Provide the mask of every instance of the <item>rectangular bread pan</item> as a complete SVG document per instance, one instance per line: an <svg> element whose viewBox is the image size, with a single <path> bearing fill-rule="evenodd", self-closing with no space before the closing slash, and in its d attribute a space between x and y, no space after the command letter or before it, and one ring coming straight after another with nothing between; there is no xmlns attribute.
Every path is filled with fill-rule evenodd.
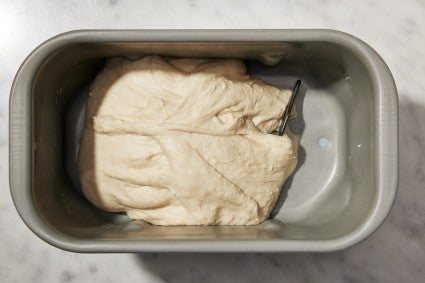
<svg viewBox="0 0 425 283"><path fill-rule="evenodd" d="M49 39L33 51L24 62L17 73L11 90L10 105L10 184L13 201L20 216L32 231L47 242L62 249L78 252L320 252L344 249L361 241L373 233L388 215L396 194L398 175L398 112L397 91L390 71L378 54L364 42L348 34L330 30L84 30L65 33ZM187 226L163 227L130 220L126 215L103 212L92 205L79 193L72 169L74 165L70 151L78 145L79 141L72 132L78 122L68 118L75 111L81 111L82 107L75 109L80 95L91 83L107 58L119 56L136 59L151 54L172 57L239 58L245 61L250 73L282 88L290 88L297 79L302 80L302 90L296 101L297 118L288 125L299 138L299 163L293 175L286 183L270 220L256 226Z"/></svg>

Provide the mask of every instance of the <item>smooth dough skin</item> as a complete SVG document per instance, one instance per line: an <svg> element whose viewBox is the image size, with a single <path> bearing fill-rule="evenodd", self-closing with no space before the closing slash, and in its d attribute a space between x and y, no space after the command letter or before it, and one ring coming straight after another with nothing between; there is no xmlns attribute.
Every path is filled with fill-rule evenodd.
<svg viewBox="0 0 425 283"><path fill-rule="evenodd" d="M166 59L155 56L149 56L137 61L131 61L121 58L110 59L92 84L86 108L86 119L78 159L78 169L84 195L96 206L106 211L119 212L125 211L131 218L142 220L157 225L255 225L267 219L277 199L284 182L294 169L296 164L297 142L287 135L279 136L269 134L278 124L291 94L247 75L245 64L240 60Z"/></svg>

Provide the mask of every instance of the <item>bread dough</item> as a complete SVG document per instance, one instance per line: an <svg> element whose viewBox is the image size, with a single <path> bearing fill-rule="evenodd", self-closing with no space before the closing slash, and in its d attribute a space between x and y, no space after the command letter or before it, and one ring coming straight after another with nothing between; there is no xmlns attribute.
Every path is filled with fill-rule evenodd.
<svg viewBox="0 0 425 283"><path fill-rule="evenodd" d="M297 142L287 135L279 136L268 134L276 128L291 95L291 91L281 90L247 74L245 64L240 60L166 59L155 56L148 56L136 62L121 58L110 59L92 84L86 108L86 119L78 159L78 169L84 195L95 205L103 210L115 212L126 212L131 218L143 220L156 225L250 225L257 224L267 219L277 199L284 182L294 169L296 164Z"/></svg>

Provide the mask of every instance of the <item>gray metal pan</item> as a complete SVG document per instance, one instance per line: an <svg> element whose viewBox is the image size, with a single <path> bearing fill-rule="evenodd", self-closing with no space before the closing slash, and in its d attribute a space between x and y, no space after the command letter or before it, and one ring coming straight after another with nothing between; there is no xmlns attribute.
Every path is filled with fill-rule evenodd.
<svg viewBox="0 0 425 283"><path fill-rule="evenodd" d="M329 30L85 30L65 33L48 40L31 53L17 72L11 91L10 104L10 188L17 211L31 230L50 244L70 251L85 252L320 252L343 249L358 243L374 232L388 215L396 194L398 175L398 112L397 91L389 69L377 53L361 40L345 33ZM122 56L135 59L150 54L180 57L237 58L245 60L250 73L282 88L292 88L297 78L303 81L296 103L298 117L287 126L300 138L299 163L293 175L286 183L270 220L256 226L163 227L132 221L124 215L103 212L91 205L76 189L78 182L72 175L72 150L79 141L74 133L79 123L76 114L82 111L81 95L93 79L107 57Z"/></svg>

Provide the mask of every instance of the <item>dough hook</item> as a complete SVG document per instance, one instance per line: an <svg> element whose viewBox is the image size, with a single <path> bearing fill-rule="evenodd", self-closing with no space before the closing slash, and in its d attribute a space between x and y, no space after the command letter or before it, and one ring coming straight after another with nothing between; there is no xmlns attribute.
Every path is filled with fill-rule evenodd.
<svg viewBox="0 0 425 283"><path fill-rule="evenodd" d="M281 136L283 135L287 124L289 120L290 114L292 109L301 84L301 80L297 80L293 88L291 97L282 116L281 121L277 129L271 133L274 134Z"/></svg>

